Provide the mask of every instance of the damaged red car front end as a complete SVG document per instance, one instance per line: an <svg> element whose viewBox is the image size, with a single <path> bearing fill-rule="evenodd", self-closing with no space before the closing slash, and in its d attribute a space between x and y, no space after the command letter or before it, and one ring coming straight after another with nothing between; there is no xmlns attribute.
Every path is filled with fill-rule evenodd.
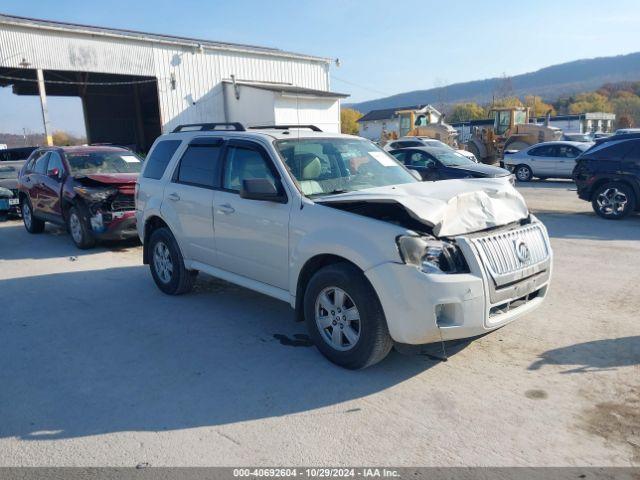
<svg viewBox="0 0 640 480"><path fill-rule="evenodd" d="M73 192L69 192L71 196L80 196L86 208L87 220L93 234L100 239L116 240L137 237L135 213L135 185L138 174L118 173L112 174L94 174L74 178L73 187Z"/></svg>

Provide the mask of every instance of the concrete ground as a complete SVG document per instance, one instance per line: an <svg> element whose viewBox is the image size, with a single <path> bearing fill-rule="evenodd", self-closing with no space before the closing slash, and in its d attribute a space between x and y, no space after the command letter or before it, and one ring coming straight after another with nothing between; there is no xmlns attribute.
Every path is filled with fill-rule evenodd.
<svg viewBox="0 0 640 480"><path fill-rule="evenodd" d="M194 294L174 298L159 293L141 259L141 248L135 244L111 245L88 251L77 251L66 233L49 227L43 235L28 235L18 220L0 225L0 466L134 466L143 462L152 465L344 465L439 466L640 465L640 215L617 223L596 218L586 202L579 201L568 182L535 182L520 188L533 211L548 225L555 254L553 288L543 308L498 331L467 344L449 346L450 359L445 363L430 355L392 353L384 362L364 371L347 371L331 365L306 341L305 330L285 303L209 278L200 279Z"/></svg>

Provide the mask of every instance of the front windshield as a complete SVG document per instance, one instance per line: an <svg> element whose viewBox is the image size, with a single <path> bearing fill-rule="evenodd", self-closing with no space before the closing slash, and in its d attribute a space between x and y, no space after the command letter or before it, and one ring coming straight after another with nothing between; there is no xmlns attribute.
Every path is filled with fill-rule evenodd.
<svg viewBox="0 0 640 480"><path fill-rule="evenodd" d="M70 166L72 175L76 176L96 174L123 173L138 173L141 171L142 163L141 159L131 151L93 151L80 153L68 152L66 156Z"/></svg>
<svg viewBox="0 0 640 480"><path fill-rule="evenodd" d="M452 150L446 149L435 151L429 151L439 161L446 166L461 166L474 165L475 163L470 159Z"/></svg>
<svg viewBox="0 0 640 480"><path fill-rule="evenodd" d="M349 138L305 138L292 140L281 140L274 143L288 168L299 184L303 193L308 196L316 196L341 193L391 185L418 182L415 178L391 156L369 141Z"/></svg>

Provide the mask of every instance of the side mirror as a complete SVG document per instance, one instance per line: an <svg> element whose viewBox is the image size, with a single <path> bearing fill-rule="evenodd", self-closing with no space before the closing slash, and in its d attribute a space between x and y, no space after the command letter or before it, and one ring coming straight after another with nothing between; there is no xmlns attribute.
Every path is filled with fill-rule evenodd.
<svg viewBox="0 0 640 480"><path fill-rule="evenodd" d="M246 199L253 200L266 201L278 203L287 203L287 197L283 192L284 190L281 182L278 178L273 181L264 178L262 179L246 179L242 181L242 186L240 192L240 197Z"/></svg>
<svg viewBox="0 0 640 480"><path fill-rule="evenodd" d="M417 170L409 168L409 171L414 178L421 181L423 180L421 174Z"/></svg>
<svg viewBox="0 0 640 480"><path fill-rule="evenodd" d="M47 176L51 178L59 178L60 172L58 168L53 168L47 172Z"/></svg>

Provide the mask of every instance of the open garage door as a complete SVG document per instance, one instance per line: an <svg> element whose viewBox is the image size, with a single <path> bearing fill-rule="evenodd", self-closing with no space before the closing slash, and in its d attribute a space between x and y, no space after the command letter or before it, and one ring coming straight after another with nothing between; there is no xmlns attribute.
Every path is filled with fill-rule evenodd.
<svg viewBox="0 0 640 480"><path fill-rule="evenodd" d="M139 152L147 152L155 139L161 134L161 123L158 99L157 81L154 77L48 70L42 72L44 83L46 107L46 96L75 96L81 98L83 107L88 142L94 144L113 144L125 146ZM13 93L19 95L41 95L36 69L24 69L0 68L0 86L12 86Z"/></svg>

